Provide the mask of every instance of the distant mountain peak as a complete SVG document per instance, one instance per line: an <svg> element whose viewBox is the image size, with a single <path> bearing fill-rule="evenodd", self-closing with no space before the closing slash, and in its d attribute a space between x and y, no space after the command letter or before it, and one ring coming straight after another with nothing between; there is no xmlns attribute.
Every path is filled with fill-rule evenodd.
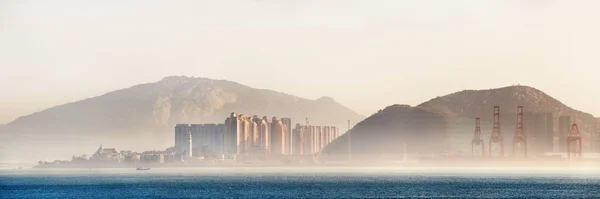
<svg viewBox="0 0 600 199"><path fill-rule="evenodd" d="M324 96L319 98L315 101L330 102L336 102L333 98L326 96Z"/></svg>
<svg viewBox="0 0 600 199"><path fill-rule="evenodd" d="M385 108L386 109L406 109L413 108L412 106L405 104L393 104L395 105L391 105Z"/></svg>

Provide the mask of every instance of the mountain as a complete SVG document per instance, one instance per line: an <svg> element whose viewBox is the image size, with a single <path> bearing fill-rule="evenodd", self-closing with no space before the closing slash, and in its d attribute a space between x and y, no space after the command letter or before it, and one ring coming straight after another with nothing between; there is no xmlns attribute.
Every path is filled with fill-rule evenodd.
<svg viewBox="0 0 600 199"><path fill-rule="evenodd" d="M468 117L481 117L483 120L492 121L493 115L493 106L500 106L502 119L509 123L515 123L516 109L517 106L524 106L524 112L541 112L552 113L556 124L559 116L571 116L579 126L584 135L589 136L594 128L595 124L593 115L574 109L564 104L558 100L537 89L527 86L511 86L496 89L480 90L467 90L436 98L423 103L417 106L429 110L451 116ZM557 127L555 124L555 131L557 131Z"/></svg>
<svg viewBox="0 0 600 199"><path fill-rule="evenodd" d="M253 88L229 81L177 76L171 76L154 83L143 84L108 93L100 96L58 106L19 118L5 126L5 134L12 135L7 138L15 146L23 145L24 140L35 148L60 148L62 156L92 151L96 147L101 144L122 149L131 149L135 150L164 148L173 145L173 126L178 123L222 123L231 112L272 117L291 117L293 122L303 122L307 116L312 123L320 125L344 125L348 119L355 121L365 118L328 97L310 100L275 91Z"/></svg>
<svg viewBox="0 0 600 199"><path fill-rule="evenodd" d="M407 150L411 152L438 153L448 148L442 144L446 137L447 117L442 114L432 112L419 107L413 107L406 105L391 105L355 125L350 132L342 135L326 147L323 153L328 154L342 155L347 154L348 133L351 136L351 147L353 159L366 159L388 155L396 155L402 154L406 143ZM415 140L426 140L426 142L415 142Z"/></svg>
<svg viewBox="0 0 600 199"><path fill-rule="evenodd" d="M583 137L583 151L591 151L590 137L595 127L595 118L590 114L573 109L554 98L539 90L528 86L510 86L501 88L482 90L466 90L435 98L414 107L404 106L391 106L357 124L351 131L353 137L360 137L371 136L368 142L358 139L352 143L353 153L359 153L358 149L364 148L360 150L390 148L397 151L399 143L405 142L431 145L450 146L470 153L470 140L473 135L474 125L473 118L478 117L482 118L482 139L488 140L493 118L493 106L500 106L502 132L505 140L512 140L516 123L516 106L524 106L524 112L552 113L554 122L554 136L558 138L558 117L563 115L572 117L579 126ZM412 121L424 114L429 116L425 120L417 123L434 124L444 128L440 133L440 138L434 140L426 139L412 139L406 140L400 139L407 133L418 135L430 133L417 127L415 131L407 131L403 129L415 129L411 123L406 121ZM347 143L345 136L331 144L325 151L329 153L347 153ZM387 153L396 153L388 151L383 151ZM507 143L505 147L510 147Z"/></svg>

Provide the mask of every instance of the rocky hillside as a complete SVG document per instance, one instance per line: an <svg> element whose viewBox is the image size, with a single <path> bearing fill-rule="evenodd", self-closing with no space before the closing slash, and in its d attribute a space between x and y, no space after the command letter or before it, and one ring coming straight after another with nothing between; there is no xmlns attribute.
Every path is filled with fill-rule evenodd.
<svg viewBox="0 0 600 199"><path fill-rule="evenodd" d="M275 91L251 88L231 81L174 76L165 78L157 82L138 85L91 98L58 106L29 115L21 117L5 126L5 135L9 134L9 143L15 144L25 140L36 147L40 145L64 148L70 152L64 156L86 151L69 147L84 144L89 148L101 144L122 149L159 149L171 145L173 141L173 125L179 123L220 123L232 112L263 116L290 117L293 122L303 122L307 116L313 124L343 126L347 120L359 121L365 118L328 97L312 100L306 99Z"/></svg>

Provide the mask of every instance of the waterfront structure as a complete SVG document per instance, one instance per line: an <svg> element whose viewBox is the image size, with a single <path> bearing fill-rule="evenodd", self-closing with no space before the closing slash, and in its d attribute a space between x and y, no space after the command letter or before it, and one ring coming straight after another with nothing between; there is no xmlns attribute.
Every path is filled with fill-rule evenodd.
<svg viewBox="0 0 600 199"><path fill-rule="evenodd" d="M139 160L140 162L145 163L158 163L162 164L165 163L165 156L164 154L148 153L144 153L139 155L138 154Z"/></svg>
<svg viewBox="0 0 600 199"><path fill-rule="evenodd" d="M567 142L568 136L570 132L572 123L573 121L571 117L572 116L560 116L558 122L558 133L559 151L557 151L562 153L567 152Z"/></svg>
<svg viewBox="0 0 600 199"><path fill-rule="evenodd" d="M130 152L128 153L123 154L123 162L129 164L136 164L136 163L140 162L141 156L139 154Z"/></svg>
<svg viewBox="0 0 600 199"><path fill-rule="evenodd" d="M94 161L109 162L120 162L121 158L121 154L117 152L114 148L103 148L103 146L101 144L100 146L97 150L90 158L90 160Z"/></svg>

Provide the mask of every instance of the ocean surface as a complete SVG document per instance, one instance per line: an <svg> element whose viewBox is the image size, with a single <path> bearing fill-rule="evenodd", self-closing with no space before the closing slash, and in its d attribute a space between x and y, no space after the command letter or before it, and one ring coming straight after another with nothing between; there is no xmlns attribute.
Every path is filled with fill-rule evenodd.
<svg viewBox="0 0 600 199"><path fill-rule="evenodd" d="M600 175L597 170L581 171L546 170L478 170L471 169L453 170L430 169L426 170L413 170L389 168L227 168L205 168L201 169L152 169L148 171L136 171L132 169L97 169L93 170L79 169L8 169L0 170L0 198L600 198Z"/></svg>

